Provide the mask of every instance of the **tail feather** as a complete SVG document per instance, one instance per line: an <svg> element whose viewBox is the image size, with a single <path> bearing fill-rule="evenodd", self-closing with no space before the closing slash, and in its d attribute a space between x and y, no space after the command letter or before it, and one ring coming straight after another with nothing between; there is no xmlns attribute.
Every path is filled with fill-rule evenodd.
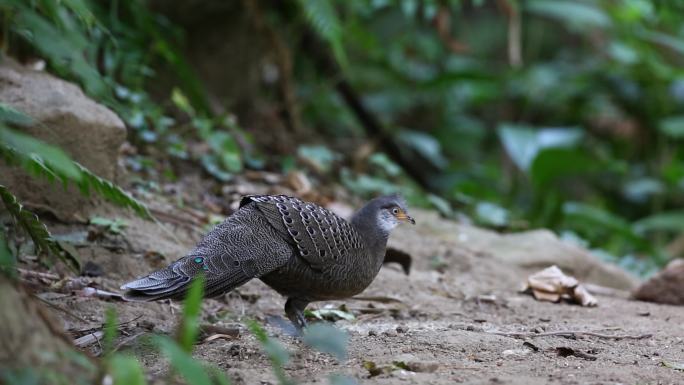
<svg viewBox="0 0 684 385"><path fill-rule="evenodd" d="M293 255L293 249L263 216L256 206L249 204L243 207L208 233L189 254L173 263L169 266L126 284L120 288L125 291L124 298L131 300L148 301L167 298L180 299L185 295L193 278L202 273L205 278L205 296L215 296L236 288L253 278L262 276L286 264Z"/></svg>
<svg viewBox="0 0 684 385"><path fill-rule="evenodd" d="M167 298L174 299L182 299L188 289L193 278L203 270L192 269L189 274L185 272L186 257L176 262L170 266L141 278L125 284L120 288L124 291L124 299L134 301L150 301ZM252 279L240 269L223 270L219 273L213 273L206 271L205 297L212 297L231 290Z"/></svg>

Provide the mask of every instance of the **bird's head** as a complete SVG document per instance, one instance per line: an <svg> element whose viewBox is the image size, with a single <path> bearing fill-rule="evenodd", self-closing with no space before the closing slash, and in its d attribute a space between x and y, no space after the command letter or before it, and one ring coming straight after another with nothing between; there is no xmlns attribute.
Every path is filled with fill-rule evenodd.
<svg viewBox="0 0 684 385"><path fill-rule="evenodd" d="M366 205L360 212L364 216L369 217L376 221L377 226L386 233L388 233L402 222L415 224L415 220L409 216L405 200L398 194L381 196L369 201Z"/></svg>

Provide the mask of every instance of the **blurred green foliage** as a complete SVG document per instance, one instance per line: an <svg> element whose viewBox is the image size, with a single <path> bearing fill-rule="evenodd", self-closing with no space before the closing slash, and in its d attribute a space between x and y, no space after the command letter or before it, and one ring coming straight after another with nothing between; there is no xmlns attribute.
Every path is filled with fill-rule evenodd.
<svg viewBox="0 0 684 385"><path fill-rule="evenodd" d="M544 227L644 273L682 252L667 248L683 233L684 155L679 142L684 138L684 35L684 2L636 0L389 0L331 1L298 0L278 4L261 4L267 20L292 51L295 92L304 124L324 140L304 141L296 156L313 162L316 173L332 176L360 196L402 190L414 204L434 206L445 215L471 219L474 223L506 231ZM6 17L5 38L11 44L27 44L48 61L50 71L81 83L86 91L118 112L133 130L132 141L141 146L156 144L172 157L193 158L212 176L224 182L245 168L262 168L265 161L240 145L246 135L232 115L212 112L204 86L181 52L183 32L164 17L149 10L144 1L1 0L0 9ZM336 144L352 138L359 144L368 135L334 87L338 78L317 69L312 53L299 49L307 27L319 37L365 105L386 129L384 135L400 147L402 155L422 169L429 180L428 192L408 177L391 157L377 151L365 159L365 168L351 167L351 155ZM172 69L174 90L167 100L153 100L147 90L161 67ZM190 140L206 142L209 150L198 155L186 148ZM128 160L144 169L149 162L145 154ZM294 157L282 158L282 169L292 169Z"/></svg>
<svg viewBox="0 0 684 385"><path fill-rule="evenodd" d="M433 191L478 223L504 229L549 227L570 239L583 240L590 246L603 249L610 254L645 261L645 271L669 258L665 248L682 230L681 206L684 201L684 156L680 142L684 135L684 31L681 27L684 3L640 0L414 1L336 1L336 14L323 13L316 25L339 25L344 32L331 45L342 45L349 64L342 69L372 111L380 117L390 135L403 146L415 148L413 161L422 163L437 187ZM335 93L315 82L299 83L306 120L334 138L358 134L359 128Z"/></svg>

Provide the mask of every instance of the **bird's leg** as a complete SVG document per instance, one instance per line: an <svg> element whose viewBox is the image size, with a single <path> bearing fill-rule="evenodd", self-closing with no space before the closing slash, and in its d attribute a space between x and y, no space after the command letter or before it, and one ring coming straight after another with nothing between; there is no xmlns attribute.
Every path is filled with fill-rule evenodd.
<svg viewBox="0 0 684 385"><path fill-rule="evenodd" d="M285 311L287 316L293 324L297 330L297 331L301 333L303 328L307 327L307 323L305 318L303 312L309 302L305 300L298 298L288 298L285 305Z"/></svg>

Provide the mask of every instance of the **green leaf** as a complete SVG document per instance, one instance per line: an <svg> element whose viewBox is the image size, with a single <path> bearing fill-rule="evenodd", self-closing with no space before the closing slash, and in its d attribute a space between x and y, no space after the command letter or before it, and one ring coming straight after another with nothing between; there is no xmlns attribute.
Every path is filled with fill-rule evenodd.
<svg viewBox="0 0 684 385"><path fill-rule="evenodd" d="M175 87L172 91L171 99L176 106L182 111L191 116L195 116L195 111L187 97L183 94L181 90Z"/></svg>
<svg viewBox="0 0 684 385"><path fill-rule="evenodd" d="M15 276L15 272L14 268L16 264L16 261L9 249L4 231L4 229L0 227L0 271L5 274L11 277Z"/></svg>
<svg viewBox="0 0 684 385"><path fill-rule="evenodd" d="M113 385L145 385L146 383L144 373L140 364L135 357L127 355L117 354L108 359L108 371L112 377L113 381Z"/></svg>
<svg viewBox="0 0 684 385"><path fill-rule="evenodd" d="M590 228L595 227L604 231L608 231L618 233L631 240L639 240L640 238L632 229L629 223L621 217L601 208L582 203L574 202L565 202L562 207L563 212L567 219L574 220L583 223L583 227Z"/></svg>
<svg viewBox="0 0 684 385"><path fill-rule="evenodd" d="M68 28L62 28L53 21L40 14L27 5L15 3L16 12L11 20L10 26L16 34L22 37L42 54L54 67L79 79L89 94L104 96L108 88L104 80L99 74L96 68L88 62L84 53L90 43L86 31L71 23ZM74 21L67 12L60 15L62 19L70 19Z"/></svg>
<svg viewBox="0 0 684 385"><path fill-rule="evenodd" d="M274 373L281 385L294 385L294 382L286 376L283 367L289 360L289 353L286 348L275 339L268 337L265 330L255 321L251 320L246 323L248 327L260 343L271 362Z"/></svg>
<svg viewBox="0 0 684 385"><path fill-rule="evenodd" d="M422 132L411 130L402 130L398 136L399 141L405 146L414 150L438 169L445 169L448 165L448 160L443 155L439 141L431 135Z"/></svg>
<svg viewBox="0 0 684 385"><path fill-rule="evenodd" d="M332 354L337 360L342 361L346 360L347 356L347 346L349 338L347 333L339 329L324 323L316 323L306 328L302 341L311 347L323 352Z"/></svg>
<svg viewBox="0 0 684 385"><path fill-rule="evenodd" d="M509 221L509 215L508 210L498 205L488 202L478 202L476 206L476 217L479 223L489 226L503 227L507 225Z"/></svg>
<svg viewBox="0 0 684 385"><path fill-rule="evenodd" d="M537 187L543 187L548 185L556 179L573 175L583 175L597 169L597 162L586 155L585 152L576 149L558 148L550 148L541 151L535 158L532 164L530 172L532 179Z"/></svg>
<svg viewBox="0 0 684 385"><path fill-rule="evenodd" d="M56 173L74 181L80 181L81 175L78 168L70 158L59 148L48 144L33 137L16 131L9 128L0 123L0 147L5 147L17 153L22 164L37 162L39 157L41 163L45 164L55 171L50 174Z"/></svg>
<svg viewBox="0 0 684 385"><path fill-rule="evenodd" d="M34 120L30 117L8 105L4 103L0 103L0 122L12 125L27 126L34 124Z"/></svg>
<svg viewBox="0 0 684 385"><path fill-rule="evenodd" d="M343 68L347 68L347 60L343 44L343 31L332 1L306 0L298 0L303 10L307 20L319 36L329 44L332 50L333 54L339 65Z"/></svg>
<svg viewBox="0 0 684 385"><path fill-rule="evenodd" d="M589 27L602 28L609 28L612 24L611 19L604 11L593 4L576 0L534 0L525 2L525 9L529 12L537 15L551 18L563 22L569 27L577 29Z"/></svg>
<svg viewBox="0 0 684 385"><path fill-rule="evenodd" d="M101 217L96 217L90 218L89 223L91 224L103 227L108 231L114 234L121 234L123 230L127 225L126 221L120 218L112 219Z"/></svg>
<svg viewBox="0 0 684 385"><path fill-rule="evenodd" d="M556 147L572 147L577 146L583 137L583 133L581 129L575 127L563 128L554 128L534 129L530 126L504 123L499 126L497 130L501 141L508 155L520 170L527 172L538 154L544 149Z"/></svg>
<svg viewBox="0 0 684 385"><path fill-rule="evenodd" d="M89 195L92 189L107 200L120 206L130 208L141 217L147 219L154 219L146 206L128 194L115 184L94 174L85 167L73 161L59 148L49 145L30 136L14 131L0 124L0 154L8 163L19 163L28 171L33 174L54 181L58 179L64 183L68 181L75 183L83 195Z"/></svg>
<svg viewBox="0 0 684 385"><path fill-rule="evenodd" d="M659 130L664 134L672 138L676 139L680 139L684 138L684 115L678 115L662 119L659 123Z"/></svg>
<svg viewBox="0 0 684 385"><path fill-rule="evenodd" d="M94 174L82 165L74 163L80 169L82 180L76 183L83 194L88 194L92 189L105 199L122 207L130 208L139 216L146 219L154 219L146 205L136 199L117 185L109 181Z"/></svg>
<svg viewBox="0 0 684 385"><path fill-rule="evenodd" d="M211 375L215 382L219 385L231 385L232 383L225 373L219 369L213 366L209 368Z"/></svg>
<svg viewBox="0 0 684 385"><path fill-rule="evenodd" d="M316 169L316 171L323 173L328 173L332 168L334 162L339 159L339 154L335 153L325 146L316 145L310 146L304 145L297 148L297 156L301 159L305 161Z"/></svg>
<svg viewBox="0 0 684 385"><path fill-rule="evenodd" d="M178 341L180 347L186 352L191 352L199 332L199 318L204 290L205 279L203 273L194 278L187 293L184 303L181 324L179 328Z"/></svg>
<svg viewBox="0 0 684 385"><path fill-rule="evenodd" d="M666 33L655 31L644 30L640 31L637 31L637 34L648 41L657 44L667 47L674 51L680 55L684 55L684 43L680 37L673 36Z"/></svg>
<svg viewBox="0 0 684 385"><path fill-rule="evenodd" d="M105 312L105 323L103 328L104 332L103 344L102 345L103 355L108 356L112 352L114 348L114 344L118 331L117 319L116 310L114 306L108 306Z"/></svg>
<svg viewBox="0 0 684 385"><path fill-rule="evenodd" d="M181 375L182 375L189 384L198 385L212 385L212 382L206 370L200 362L192 358L190 354L172 340L164 336L155 336L154 341L164 355L170 359L172 367Z"/></svg>
<svg viewBox="0 0 684 385"><path fill-rule="evenodd" d="M45 225L40 221L36 215L26 209L18 202L16 197L4 186L0 184L0 198L4 205L20 227L24 229L30 236L39 251L58 257L70 268L76 273L80 273L80 263L77 257L60 246L51 236Z"/></svg>
<svg viewBox="0 0 684 385"><path fill-rule="evenodd" d="M633 227L634 231L640 234L652 231L658 231L679 232L684 231L684 211L673 211L671 212L667 212L655 214L641 219L633 223Z"/></svg>

